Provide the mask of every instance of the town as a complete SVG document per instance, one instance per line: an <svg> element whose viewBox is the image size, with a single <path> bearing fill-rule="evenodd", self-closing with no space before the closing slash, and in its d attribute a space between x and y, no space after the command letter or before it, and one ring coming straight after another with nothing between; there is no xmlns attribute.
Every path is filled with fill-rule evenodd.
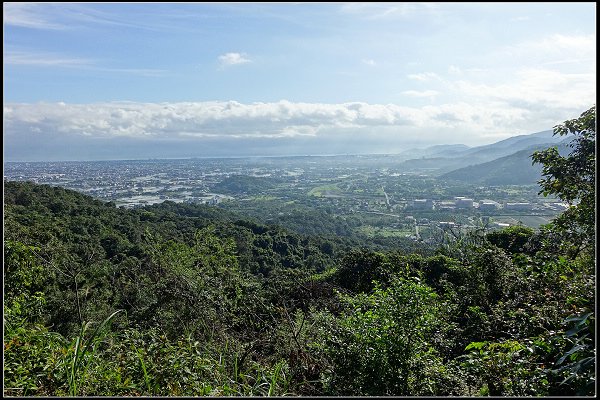
<svg viewBox="0 0 600 400"><path fill-rule="evenodd" d="M359 235L369 238L402 238L430 241L441 231L454 230L462 231L482 226L491 229L523 224L537 229L569 206L554 198L541 196L537 185L487 187L440 179L431 170L402 168L395 157L382 155L358 156L340 156L257 157L247 158L93 161L87 162L5 162L4 179L35 182L68 188L114 204L119 207L133 208L169 201L178 203L207 204L231 210L263 222L295 227L305 233ZM327 219L331 224L334 228L327 228Z"/></svg>

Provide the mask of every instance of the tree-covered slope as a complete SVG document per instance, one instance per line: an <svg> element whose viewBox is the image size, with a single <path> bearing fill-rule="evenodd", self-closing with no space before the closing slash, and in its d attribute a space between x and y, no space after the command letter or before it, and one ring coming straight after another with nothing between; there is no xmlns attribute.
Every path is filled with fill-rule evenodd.
<svg viewBox="0 0 600 400"><path fill-rule="evenodd" d="M499 158L489 162L473 165L455 170L442 175L441 178L457 180L489 186L508 185L535 185L541 178L542 167L538 164L533 164L531 156L534 151L540 150L551 146L551 143L543 146L537 145L504 157ZM568 152L568 147L563 143L558 146L560 154L564 154Z"/></svg>
<svg viewBox="0 0 600 400"><path fill-rule="evenodd" d="M416 158L405 161L403 165L409 168L424 168L437 170L440 173L446 173L463 168L469 168L481 164L486 164L486 168L491 169L487 165L498 159L502 159L525 150L529 151L529 156L533 150L535 150L558 144L562 139L552 136L551 130L528 135L521 135L512 137L487 145L458 149L450 147L446 149L442 148L438 151L429 152L423 151L424 154L419 158Z"/></svg>

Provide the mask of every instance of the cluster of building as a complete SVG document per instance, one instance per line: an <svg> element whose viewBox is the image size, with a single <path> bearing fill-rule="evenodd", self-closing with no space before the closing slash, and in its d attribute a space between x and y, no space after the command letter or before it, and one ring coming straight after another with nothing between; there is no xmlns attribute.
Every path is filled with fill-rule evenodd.
<svg viewBox="0 0 600 400"><path fill-rule="evenodd" d="M412 201L412 208L416 210L443 210L466 209L478 208L484 211L491 211L496 210L502 207L500 203L492 200L482 200L478 202L471 198L458 196L451 200L416 199ZM529 207L531 203L506 203L509 204L520 204Z"/></svg>
<svg viewBox="0 0 600 400"><path fill-rule="evenodd" d="M486 199L478 201L466 197L458 196L451 200L414 199L409 205L412 210L436 210L440 211L465 210L476 208L483 212L493 212L501 209L509 211L533 211L545 209L551 211L556 211L560 212L566 210L570 205L558 202L544 203L541 204L528 202L503 202L502 204L493 200Z"/></svg>

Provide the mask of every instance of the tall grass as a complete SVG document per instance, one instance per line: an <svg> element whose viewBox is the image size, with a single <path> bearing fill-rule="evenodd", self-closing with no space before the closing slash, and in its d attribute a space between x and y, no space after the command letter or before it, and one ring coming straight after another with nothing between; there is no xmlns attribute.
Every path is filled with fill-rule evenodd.
<svg viewBox="0 0 600 400"><path fill-rule="evenodd" d="M278 383L284 362L280 361L275 365L275 369L271 376L271 378L269 388L267 395L269 397L271 397L274 393L278 385ZM285 381L285 375L283 375L284 377L284 383Z"/></svg>
<svg viewBox="0 0 600 400"><path fill-rule="evenodd" d="M149 394L153 392L150 382L150 377L147 370L144 360L142 351L133 345L132 346L138 357L140 362L141 367L143 372L145 384Z"/></svg>
<svg viewBox="0 0 600 400"><path fill-rule="evenodd" d="M99 324L88 339L85 338L86 331L91 327L91 322L83 323L80 333L75 339L73 356L70 363L68 376L69 394L72 396L78 396L79 383L85 375L88 365L95 355L97 348L96 344L100 341L106 332L106 329L115 316L124 310L117 310L110 315ZM89 357L85 358L89 352Z"/></svg>

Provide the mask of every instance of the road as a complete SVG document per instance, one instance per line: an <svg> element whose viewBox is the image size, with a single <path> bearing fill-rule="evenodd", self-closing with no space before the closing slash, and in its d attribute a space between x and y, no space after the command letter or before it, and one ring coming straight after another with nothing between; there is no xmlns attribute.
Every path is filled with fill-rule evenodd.
<svg viewBox="0 0 600 400"><path fill-rule="evenodd" d="M389 198L386 192L385 191L384 187L382 187L383 194L385 195L386 201L387 206L390 207Z"/></svg>

